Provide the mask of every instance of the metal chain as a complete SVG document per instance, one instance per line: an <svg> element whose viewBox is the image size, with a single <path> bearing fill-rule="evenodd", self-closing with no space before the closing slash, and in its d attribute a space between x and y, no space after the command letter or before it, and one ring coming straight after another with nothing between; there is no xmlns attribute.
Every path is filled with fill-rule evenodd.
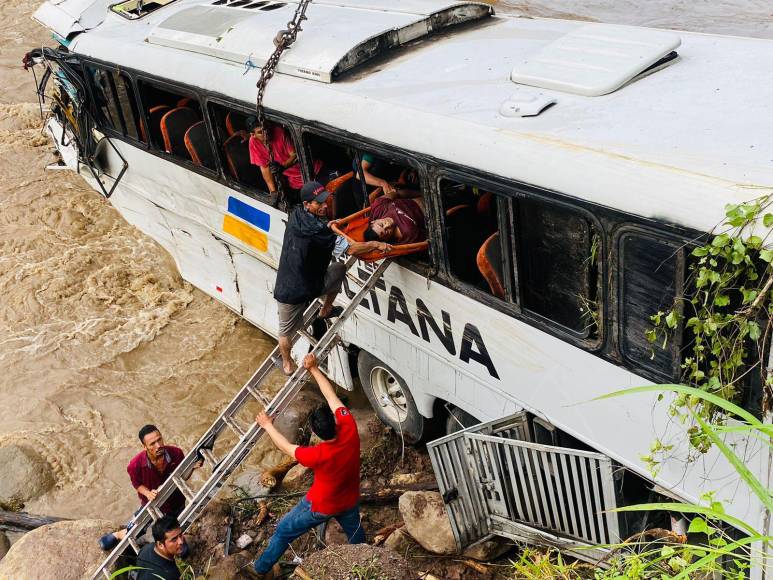
<svg viewBox="0 0 773 580"><path fill-rule="evenodd" d="M263 131L266 146L269 156L269 167L273 175L277 189L277 199L272 201L275 206L283 198L282 185L280 177L280 172L276 170L271 142L271 137L267 129L263 105L263 99L268 83L274 75L280 59L284 51L294 43L301 28L302 21L306 19L305 13L312 0L300 0L292 19L287 23L287 28L279 31L274 40L275 49L261 69L261 73L257 85L256 117L258 125Z"/></svg>

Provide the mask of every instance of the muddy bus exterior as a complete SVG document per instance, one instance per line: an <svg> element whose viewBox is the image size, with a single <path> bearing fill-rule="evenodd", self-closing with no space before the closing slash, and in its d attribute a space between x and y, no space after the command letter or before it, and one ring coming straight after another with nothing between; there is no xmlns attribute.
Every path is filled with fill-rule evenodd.
<svg viewBox="0 0 773 580"><path fill-rule="evenodd" d="M731 514L766 532L770 522L758 501L739 491L738 476L715 449L691 462L684 428L667 416L667 402L647 393L602 402L591 400L620 388L679 380L679 348L653 351L644 336L652 313L670 305L681 290L691 243L721 220L725 204L748 200L753 189L773 182L772 145L759 119L770 118L772 105L751 81L773 65L772 42L550 20L499 17L487 6L473 3L407 2L380 4L375 0L364 5L313 3L301 35L272 81L265 98L269 118L293 140L306 179L319 162L339 172L356 168L366 153L418 174L432 243L428 255L401 259L344 327L345 352L339 352L331 373L347 389L357 374L380 417L414 441L424 435L426 420L450 409L449 424L487 421L522 411L559 436L554 443L600 452L658 496L698 502L703 493L714 490ZM231 6L225 1L176 0L139 14L135 5L67 1L44 4L35 16L66 44L69 70L58 75L60 90L84 101L96 120L94 152L81 152L63 113L50 118L46 126L65 163L106 195L125 219L156 240L172 255L183 277L271 335L277 335L277 316L272 294L287 214L273 206L253 166L244 161L245 139L238 126L253 109L258 68L292 5ZM595 44L637 45L635 54L617 56L604 75L579 74L577 58L551 66L566 45L592 61ZM770 486L771 454L757 440L732 440L755 474ZM674 447L654 477L641 459L656 437ZM350 274L340 299L344 303L369 271L364 264ZM85 91L66 86L68 74L77 75ZM751 387L745 404L759 404ZM173 127L179 116L183 133Z"/></svg>

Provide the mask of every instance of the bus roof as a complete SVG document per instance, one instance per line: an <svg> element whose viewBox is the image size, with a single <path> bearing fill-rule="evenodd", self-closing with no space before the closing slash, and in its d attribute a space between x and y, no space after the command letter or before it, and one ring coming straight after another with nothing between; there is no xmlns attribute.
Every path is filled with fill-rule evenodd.
<svg viewBox="0 0 773 580"><path fill-rule="evenodd" d="M723 219L725 204L746 201L773 189L773 148L769 119L773 118L773 94L767 73L773 68L773 41L680 32L679 58L602 96L586 96L512 82L512 69L579 29L607 34L612 26L571 21L495 16L409 44L328 84L279 73L272 81L265 98L265 106L410 150L646 217L707 231ZM179 0L135 22L110 13L100 25L74 38L72 51L229 96L247 103L254 102L259 69L195 51L149 43L164 21L191 7L212 5L212 0ZM329 41L325 20L315 22L312 10L289 54ZM392 2L387 10L375 0L360 4L364 17L389 28L399 7L410 8L422 2ZM533 117L512 116L514 107L541 100L556 103ZM353 47L363 38L355 25L347 38ZM618 39L628 30L637 34L644 29L616 26ZM427 12L450 3L427 2ZM337 27L336 35L345 34L348 27Z"/></svg>

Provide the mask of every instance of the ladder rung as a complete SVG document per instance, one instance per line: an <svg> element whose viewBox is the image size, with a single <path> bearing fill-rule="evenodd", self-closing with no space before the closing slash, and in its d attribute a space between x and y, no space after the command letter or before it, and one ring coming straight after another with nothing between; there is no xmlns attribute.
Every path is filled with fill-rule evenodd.
<svg viewBox="0 0 773 580"><path fill-rule="evenodd" d="M223 420L240 438L244 436L245 432L243 428L231 417L225 416Z"/></svg>
<svg viewBox="0 0 773 580"><path fill-rule="evenodd" d="M298 331L298 333L305 338L313 345L314 345L318 344L318 340L311 334L304 329L302 329Z"/></svg>
<svg viewBox="0 0 773 580"><path fill-rule="evenodd" d="M200 448L199 452L204 458L209 465L213 470L218 463L218 459L210 449Z"/></svg>
<svg viewBox="0 0 773 580"><path fill-rule="evenodd" d="M163 517L165 515L160 511L161 510L153 505L148 506L148 510L154 522Z"/></svg>
<svg viewBox="0 0 773 580"><path fill-rule="evenodd" d="M182 493L185 497L189 503L193 498L194 494L191 489L184 480L180 477L173 477L172 479L174 483L177 487Z"/></svg>
<svg viewBox="0 0 773 580"><path fill-rule="evenodd" d="M247 389L252 396L257 400L266 406L270 402L269 399L264 396L261 392L256 390L252 387L248 385Z"/></svg>
<svg viewBox="0 0 773 580"><path fill-rule="evenodd" d="M132 549L134 549L135 553L139 554L140 550L139 546L133 537L130 536L128 539L129 544L131 545Z"/></svg>

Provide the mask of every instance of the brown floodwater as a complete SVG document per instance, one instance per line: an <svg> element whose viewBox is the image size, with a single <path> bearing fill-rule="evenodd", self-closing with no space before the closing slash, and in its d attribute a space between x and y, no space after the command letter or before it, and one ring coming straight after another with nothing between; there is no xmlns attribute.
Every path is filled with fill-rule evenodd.
<svg viewBox="0 0 773 580"><path fill-rule="evenodd" d="M148 421L159 425L168 441L188 449L264 357L273 341L180 278L171 259L158 245L125 222L104 199L71 172L44 172L43 167L53 159L47 139L42 134L32 75L20 69L21 56L31 47L50 42L50 35L29 18L39 0L0 0L0 269L0 444L24 443L38 450L54 468L57 484L51 492L25 506L29 512L70 517L103 517L123 521L137 505L124 468L137 449L136 430ZM767 0L719 1L708 7L682 1L649 2L645 11L632 2L562 0L550 2L511 2L511 10L531 15L570 17L773 37L772 14Z"/></svg>

